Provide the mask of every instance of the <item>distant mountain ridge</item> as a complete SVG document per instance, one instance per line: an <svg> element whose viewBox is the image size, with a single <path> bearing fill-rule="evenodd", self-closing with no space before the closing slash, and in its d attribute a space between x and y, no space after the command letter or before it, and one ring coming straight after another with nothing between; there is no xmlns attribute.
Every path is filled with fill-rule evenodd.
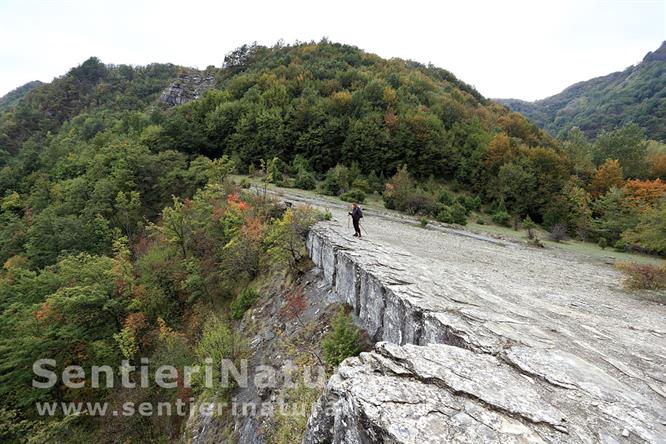
<svg viewBox="0 0 666 444"><path fill-rule="evenodd" d="M35 80L16 88L0 98L0 112L4 112L15 104L28 93L37 87L43 84L41 81Z"/></svg>
<svg viewBox="0 0 666 444"><path fill-rule="evenodd" d="M574 84L554 96L532 102L515 99L494 99L498 102L507 106L512 110L523 114L555 136L574 127L578 127L589 137L593 137L603 130L611 130L618 126L633 122L639 125L646 133L647 137L655 140L666 141L666 40L657 50L647 53L641 62L624 70Z"/></svg>

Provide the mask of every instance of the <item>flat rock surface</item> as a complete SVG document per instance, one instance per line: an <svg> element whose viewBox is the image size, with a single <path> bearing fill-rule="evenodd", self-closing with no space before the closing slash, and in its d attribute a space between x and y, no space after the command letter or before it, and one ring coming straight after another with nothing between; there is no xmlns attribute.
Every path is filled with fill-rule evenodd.
<svg viewBox="0 0 666 444"><path fill-rule="evenodd" d="M309 240L309 251L343 301L353 306L361 324L380 341L375 351L345 362L330 382L321 407L311 418L305 442L640 442L666 442L666 306L622 290L622 275L611 266L596 263L585 256L557 250L542 250L446 228L424 229L399 217L367 211L362 223L366 234L361 240L352 236L354 230L347 227L346 210L328 202L309 202L332 210L333 220L315 225ZM326 410L323 403L336 406Z"/></svg>

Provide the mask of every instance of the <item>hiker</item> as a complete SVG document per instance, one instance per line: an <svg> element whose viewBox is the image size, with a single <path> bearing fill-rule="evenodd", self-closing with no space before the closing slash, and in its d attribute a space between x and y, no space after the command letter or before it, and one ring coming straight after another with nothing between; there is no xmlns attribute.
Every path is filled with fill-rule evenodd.
<svg viewBox="0 0 666 444"><path fill-rule="evenodd" d="M360 220L363 216L361 208L354 202L352 205L352 211L348 213L352 218L353 225L355 230L354 237L361 237Z"/></svg>

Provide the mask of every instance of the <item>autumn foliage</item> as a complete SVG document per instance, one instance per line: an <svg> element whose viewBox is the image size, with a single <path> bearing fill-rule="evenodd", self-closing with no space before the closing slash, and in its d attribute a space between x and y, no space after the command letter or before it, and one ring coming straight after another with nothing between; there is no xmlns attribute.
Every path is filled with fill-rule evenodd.
<svg viewBox="0 0 666 444"><path fill-rule="evenodd" d="M592 179L589 189L592 196L596 198L610 190L613 187L621 188L624 183L623 171L618 160L608 160L597 169Z"/></svg>
<svg viewBox="0 0 666 444"><path fill-rule="evenodd" d="M645 210L660 202L666 195L666 183L660 179L653 180L631 180L627 181L625 186L626 194L631 204L638 208Z"/></svg>

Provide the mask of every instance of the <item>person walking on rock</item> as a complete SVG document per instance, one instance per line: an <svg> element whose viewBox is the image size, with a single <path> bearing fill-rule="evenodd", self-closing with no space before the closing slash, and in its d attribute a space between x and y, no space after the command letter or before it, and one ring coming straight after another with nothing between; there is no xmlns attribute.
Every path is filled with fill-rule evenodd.
<svg viewBox="0 0 666 444"><path fill-rule="evenodd" d="M351 216L355 232L354 237L361 237L360 220L363 216L361 208L354 202L352 205L352 211L348 213L350 217Z"/></svg>

